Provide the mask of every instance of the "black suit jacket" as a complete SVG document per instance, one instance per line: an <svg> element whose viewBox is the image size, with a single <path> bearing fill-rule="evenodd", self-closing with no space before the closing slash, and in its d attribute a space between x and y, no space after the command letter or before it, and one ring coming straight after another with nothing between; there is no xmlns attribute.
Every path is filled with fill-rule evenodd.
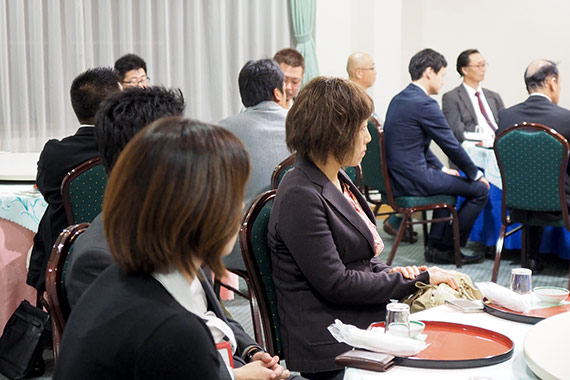
<svg viewBox="0 0 570 380"><path fill-rule="evenodd" d="M464 141L464 132L475 132L475 128L478 124L477 117L473 105L463 84L444 94L442 98L442 110L455 136L460 142ZM504 108L504 104L499 94L490 90L483 88L482 90L491 110L495 122L498 123L498 116L500 111Z"/></svg>
<svg viewBox="0 0 570 380"><path fill-rule="evenodd" d="M555 130L566 138L570 143L570 111L553 103L549 99L539 95L529 96L526 101L518 104L507 109L502 110L499 114L499 126L498 133L515 124L519 124L525 122L542 124ZM566 188L567 202L570 202L570 165L567 171L565 187Z"/></svg>
<svg viewBox="0 0 570 380"><path fill-rule="evenodd" d="M98 278L105 269L114 263L103 232L102 214L99 214L84 233L77 238L74 244L74 248L69 260L65 281L65 286L72 309L93 282ZM226 322L234 333L238 346L233 360L236 368L245 364L241 357L253 346L259 347L255 341L247 334L239 322L227 317L220 303L215 294L210 281L210 277L200 270L201 283L208 301L208 309L214 312L216 316ZM230 376L225 369L221 369L220 374Z"/></svg>
<svg viewBox="0 0 570 380"><path fill-rule="evenodd" d="M80 127L75 134L60 140L49 140L45 145L40 155L36 183L39 190L48 204L47 208L39 224L38 231L35 236L27 280L28 284L41 291L45 291L45 273L53 245L61 232L67 225L66 218L61 196L61 183L67 173L84 162L99 155L93 127Z"/></svg>
<svg viewBox="0 0 570 380"><path fill-rule="evenodd" d="M440 170L443 166L429 148L432 138L443 151L466 175L468 180L475 180L478 170L453 134L445 118L436 101L425 93L422 89L414 84L410 84L391 100L387 113L384 128L388 168L395 196L422 196L440 194L454 194L453 190L454 178Z"/></svg>
<svg viewBox="0 0 570 380"><path fill-rule="evenodd" d="M273 277L276 290L284 353L288 368L305 372L318 372L342 368L334 362L335 356L349 349L349 346L337 342L326 328L337 319L364 329L372 322L384 320L386 303L392 298L399 299L415 291L415 281L429 282L429 275L426 271L414 280L408 280L398 273L387 274L389 267L374 256L372 234L359 214L327 177L308 158L298 157L292 170L285 176L280 184L271 213L268 229L268 242L272 257ZM338 176L342 183L347 183L370 220L375 224L375 218L364 198L342 170Z"/></svg>

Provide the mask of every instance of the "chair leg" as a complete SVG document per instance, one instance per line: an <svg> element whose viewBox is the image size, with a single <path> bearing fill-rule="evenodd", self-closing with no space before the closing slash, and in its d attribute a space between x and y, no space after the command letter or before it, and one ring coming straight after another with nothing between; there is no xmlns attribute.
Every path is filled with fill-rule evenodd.
<svg viewBox="0 0 570 380"><path fill-rule="evenodd" d="M450 209L450 210L453 217L452 225L453 229L454 241L455 259L457 268L461 268L462 266L462 262L460 246L460 238L458 220L457 212L455 208L456 207L454 207Z"/></svg>
<svg viewBox="0 0 570 380"><path fill-rule="evenodd" d="M427 247L428 243L428 234L427 223L423 223L422 226L423 234L424 248ZM427 214L425 210L423 211L422 212L422 218L424 221L427 220Z"/></svg>
<svg viewBox="0 0 570 380"><path fill-rule="evenodd" d="M496 283L497 281L500 263L501 255L504 243L505 235L507 226L504 224L502 224L499 237L496 246L496 250L493 269L491 281Z"/></svg>
<svg viewBox="0 0 570 380"><path fill-rule="evenodd" d="M390 266L391 265L395 255L398 246L402 238L407 227L407 222L411 215L410 213L405 213L403 218L400 224L397 235L396 235L393 246L388 259L386 263Z"/></svg>

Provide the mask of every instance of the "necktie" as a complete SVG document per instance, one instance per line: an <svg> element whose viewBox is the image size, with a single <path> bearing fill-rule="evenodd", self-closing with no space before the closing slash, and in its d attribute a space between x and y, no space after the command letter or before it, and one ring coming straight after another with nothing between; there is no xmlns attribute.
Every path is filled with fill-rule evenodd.
<svg viewBox="0 0 570 380"><path fill-rule="evenodd" d="M494 132L497 129L490 120L483 104L480 96L480 92L477 91L475 94L476 98L477 96L479 107L481 112L488 124Z"/></svg>

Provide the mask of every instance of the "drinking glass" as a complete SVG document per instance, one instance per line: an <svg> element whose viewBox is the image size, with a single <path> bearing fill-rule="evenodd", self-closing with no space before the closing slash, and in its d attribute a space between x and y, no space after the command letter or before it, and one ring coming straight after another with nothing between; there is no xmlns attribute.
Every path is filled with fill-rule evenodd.
<svg viewBox="0 0 570 380"><path fill-rule="evenodd" d="M410 325L409 318L410 312L409 305L401 303L391 303L387 305L386 319L385 322L385 333L390 334L401 336L410 337Z"/></svg>
<svg viewBox="0 0 570 380"><path fill-rule="evenodd" d="M532 270L525 268L514 268L511 273L510 288L511 291L521 294L530 294L532 291Z"/></svg>

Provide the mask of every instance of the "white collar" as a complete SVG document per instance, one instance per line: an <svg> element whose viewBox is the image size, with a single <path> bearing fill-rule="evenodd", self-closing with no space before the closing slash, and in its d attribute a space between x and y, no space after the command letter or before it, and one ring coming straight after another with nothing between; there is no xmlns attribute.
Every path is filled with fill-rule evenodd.
<svg viewBox="0 0 570 380"><path fill-rule="evenodd" d="M413 82L411 83L414 85L415 85L424 91L426 94L427 95L429 96L429 94L427 90L421 85L419 83Z"/></svg>
<svg viewBox="0 0 570 380"><path fill-rule="evenodd" d="M545 94L538 92L534 92L529 95L529 97L534 96L541 96L547 99L552 102L551 98Z"/></svg>

